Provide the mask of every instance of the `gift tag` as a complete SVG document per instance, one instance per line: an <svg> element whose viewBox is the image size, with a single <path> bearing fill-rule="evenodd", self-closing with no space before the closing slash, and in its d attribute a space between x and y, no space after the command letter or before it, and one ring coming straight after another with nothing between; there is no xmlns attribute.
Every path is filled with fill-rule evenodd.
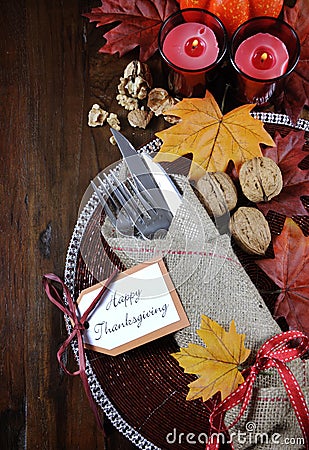
<svg viewBox="0 0 309 450"><path fill-rule="evenodd" d="M95 308L89 315L87 321L89 326L83 333L84 344L86 348L114 356L176 331L190 325L177 293L168 274L167 269L162 260L144 263L118 274L106 290ZM95 285L82 291L77 301L78 305L77 313L81 317L102 289L104 282Z"/></svg>

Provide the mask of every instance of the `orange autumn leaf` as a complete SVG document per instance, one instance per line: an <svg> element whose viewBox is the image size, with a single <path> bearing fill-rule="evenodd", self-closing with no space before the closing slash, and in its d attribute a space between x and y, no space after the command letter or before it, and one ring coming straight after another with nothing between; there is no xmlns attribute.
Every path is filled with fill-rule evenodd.
<svg viewBox="0 0 309 450"><path fill-rule="evenodd" d="M203 401L206 401L213 396L216 392L220 391L222 400L237 389L238 385L244 382L243 376L238 368L249 356L250 350L244 347L244 343L245 335L237 333L234 320L231 322L229 331L227 332L216 322L210 319L206 316L202 315L201 329L197 330L197 333L206 345L206 347L196 344L190 343L187 348L180 348L180 351L172 355L179 363L186 373L195 374L199 378L188 385L190 389L186 400L192 400L202 397Z"/></svg>
<svg viewBox="0 0 309 450"><path fill-rule="evenodd" d="M164 142L160 150L155 157L155 161L173 161L179 157L190 153L194 154L189 176L190 178L197 179L206 171L213 172L226 170L229 160L233 160L237 169L247 160L259 156L263 156L259 144L262 143L271 146L275 146L274 142L263 126L263 122L252 117L249 112L256 106L251 104L241 106L223 115L213 96L207 90L205 98L185 98L164 113L178 117L182 120L174 126L155 134Z"/></svg>

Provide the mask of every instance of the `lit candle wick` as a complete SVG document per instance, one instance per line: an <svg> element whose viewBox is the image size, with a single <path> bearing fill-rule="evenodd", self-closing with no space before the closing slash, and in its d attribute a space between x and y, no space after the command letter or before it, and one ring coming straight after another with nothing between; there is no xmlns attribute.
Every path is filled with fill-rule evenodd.
<svg viewBox="0 0 309 450"><path fill-rule="evenodd" d="M185 51L187 55L194 58L202 56L205 53L206 49L205 41L204 40L194 36L194 37L188 39L185 44Z"/></svg>
<svg viewBox="0 0 309 450"><path fill-rule="evenodd" d="M265 62L268 58L268 55L265 51L263 54L262 52L261 59L261 63Z"/></svg>
<svg viewBox="0 0 309 450"><path fill-rule="evenodd" d="M198 46L199 42L197 39L194 39L192 43L192 49L194 49Z"/></svg>
<svg viewBox="0 0 309 450"><path fill-rule="evenodd" d="M256 48L254 53L252 57L252 63L253 67L259 70L268 70L272 68L275 64L276 61L273 53L264 47L259 47L257 48Z"/></svg>

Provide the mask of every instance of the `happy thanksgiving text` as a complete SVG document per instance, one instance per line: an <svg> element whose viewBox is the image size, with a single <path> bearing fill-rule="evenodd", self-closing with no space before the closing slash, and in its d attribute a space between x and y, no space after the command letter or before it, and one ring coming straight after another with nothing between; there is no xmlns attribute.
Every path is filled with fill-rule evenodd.
<svg viewBox="0 0 309 450"><path fill-rule="evenodd" d="M124 310L124 316L119 317L119 321L115 322L111 322L104 320L94 325L94 331L96 335L95 339L100 340L105 335L117 332L121 329L129 327L134 327L140 328L148 318L149 320L155 316L165 318L169 306L166 302L158 306L150 306L139 313L135 315L130 313L130 308L141 301L146 301L142 296L142 290L139 289L122 295L116 292L111 297L105 306L106 311L116 310L113 312L121 314Z"/></svg>

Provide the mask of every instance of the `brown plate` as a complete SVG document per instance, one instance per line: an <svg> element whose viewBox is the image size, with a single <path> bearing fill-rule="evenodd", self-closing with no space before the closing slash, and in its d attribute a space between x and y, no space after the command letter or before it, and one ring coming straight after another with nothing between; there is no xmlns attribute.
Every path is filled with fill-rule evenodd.
<svg viewBox="0 0 309 450"><path fill-rule="evenodd" d="M113 357L87 350L87 372L90 386L93 396L113 425L140 449L168 449L191 450L195 440L194 449L204 450L211 402L193 401L186 401L187 386L195 377L184 373L174 358L169 355L179 349L172 336L168 336L120 355ZM83 205L68 248L65 270L65 282L76 300L81 290L106 278L112 272L114 265L124 269L120 262L100 236L101 210L94 196L87 195L87 200ZM254 264L254 259L243 253L235 246L237 255L254 283L260 291L268 307L272 310L276 297L276 285ZM270 113L259 113L255 115L265 123L265 127L272 135L278 130L283 136L293 129L304 129L308 138L309 122L301 119L294 127L287 116ZM160 141L156 140L144 147L142 151L156 151L160 146ZM273 229L280 228L282 217L275 215L271 220ZM73 341L72 346L77 359L77 346ZM303 227L308 229L308 219L302 221ZM73 329L67 320L68 334ZM91 259L91 271L85 261ZM305 149L309 150L308 143Z"/></svg>

